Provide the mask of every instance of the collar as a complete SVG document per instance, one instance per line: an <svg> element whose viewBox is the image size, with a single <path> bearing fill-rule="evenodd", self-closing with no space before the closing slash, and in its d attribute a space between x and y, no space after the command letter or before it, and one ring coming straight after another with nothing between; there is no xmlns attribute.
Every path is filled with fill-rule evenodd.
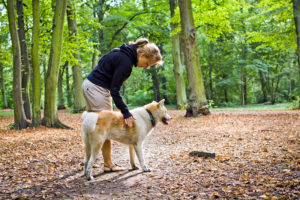
<svg viewBox="0 0 300 200"><path fill-rule="evenodd" d="M148 113L150 117L151 123L154 128L155 125L155 121L153 116L151 112L151 110L150 112L147 108L146 110Z"/></svg>

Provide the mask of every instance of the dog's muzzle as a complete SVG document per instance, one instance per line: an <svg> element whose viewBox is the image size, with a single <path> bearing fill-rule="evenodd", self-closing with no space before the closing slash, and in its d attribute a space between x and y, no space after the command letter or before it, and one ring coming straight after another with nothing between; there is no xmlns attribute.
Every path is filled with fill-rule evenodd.
<svg viewBox="0 0 300 200"><path fill-rule="evenodd" d="M162 122L166 125L168 125L168 121L172 119L169 115L166 115L166 116L162 118Z"/></svg>

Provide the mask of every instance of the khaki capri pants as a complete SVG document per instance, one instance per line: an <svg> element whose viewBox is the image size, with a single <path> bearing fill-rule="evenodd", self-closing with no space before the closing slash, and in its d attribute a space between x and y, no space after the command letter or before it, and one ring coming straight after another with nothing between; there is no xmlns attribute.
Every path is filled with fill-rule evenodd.
<svg viewBox="0 0 300 200"><path fill-rule="evenodd" d="M99 111L108 110L112 111L112 98L109 90L96 85L87 79L85 79L82 85L82 89L84 98L86 103L86 107L88 111Z"/></svg>

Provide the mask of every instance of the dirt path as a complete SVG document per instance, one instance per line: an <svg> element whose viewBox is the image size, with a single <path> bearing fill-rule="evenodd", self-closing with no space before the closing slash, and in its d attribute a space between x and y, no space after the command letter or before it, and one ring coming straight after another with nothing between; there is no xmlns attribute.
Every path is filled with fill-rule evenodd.
<svg viewBox="0 0 300 200"><path fill-rule="evenodd" d="M13 117L0 117L0 199L145 199L259 199L299 199L300 195L300 111L213 111L211 115L197 118L183 118L184 111L169 111L173 118L168 126L159 124L151 136L147 137L144 146L145 159L152 172L143 174L141 170L104 174L102 168L103 161L101 155L97 161L101 168L94 168L95 179L91 181L85 181L82 169L79 164L82 160L83 156L80 127L81 122L79 114L71 115L66 112L60 112L60 119L68 125L72 126L75 130L48 129L43 127L35 129L31 128L20 131L7 131L6 126L13 121ZM113 142L113 160L120 165L129 167L129 154L126 146ZM187 154L194 150L216 152L216 159L207 159L191 157Z"/></svg>

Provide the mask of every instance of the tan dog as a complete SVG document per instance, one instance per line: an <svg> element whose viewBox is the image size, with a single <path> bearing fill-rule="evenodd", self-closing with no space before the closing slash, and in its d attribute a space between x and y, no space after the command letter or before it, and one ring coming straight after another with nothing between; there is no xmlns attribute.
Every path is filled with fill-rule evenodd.
<svg viewBox="0 0 300 200"><path fill-rule="evenodd" d="M82 128L85 153L84 168L84 173L88 181L92 179L92 167L97 156L104 142L108 139L117 141L129 145L130 159L131 167L134 169L138 169L135 164L134 159L134 152L136 153L140 164L144 172L149 172L150 170L146 167L143 156L142 147L145 137L151 133L156 123L160 121L165 124L169 124L166 122L172 118L167 114L167 110L164 105L164 100L162 100L158 103L155 101L142 107L134 109L130 111L136 120L134 122L132 128L126 125L122 115L120 112L106 111L102 111L98 113L88 112L85 111L82 115L83 122L82 124Z"/></svg>

